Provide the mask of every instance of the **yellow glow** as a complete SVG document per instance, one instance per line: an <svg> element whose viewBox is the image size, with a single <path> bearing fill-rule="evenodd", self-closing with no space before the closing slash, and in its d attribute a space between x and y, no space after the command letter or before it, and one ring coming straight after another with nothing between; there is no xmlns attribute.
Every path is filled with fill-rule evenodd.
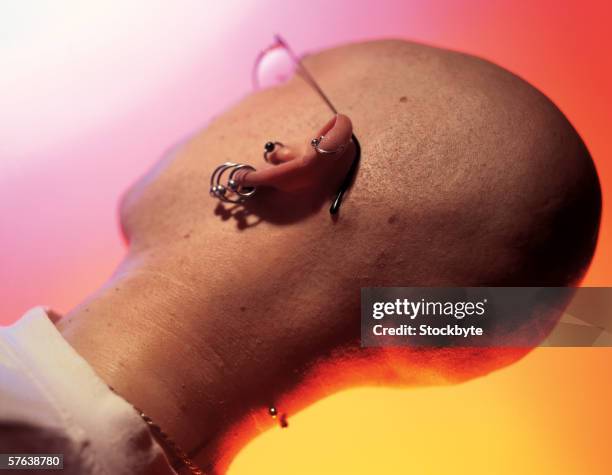
<svg viewBox="0 0 612 475"><path fill-rule="evenodd" d="M612 438L612 383L609 370L612 354L611 349L577 349L539 348L518 363L488 376L460 385L448 387L408 389L356 389L331 397L290 418L288 429L276 428L257 438L239 454L229 471L229 475L374 474L541 474L610 474L609 445Z"/></svg>

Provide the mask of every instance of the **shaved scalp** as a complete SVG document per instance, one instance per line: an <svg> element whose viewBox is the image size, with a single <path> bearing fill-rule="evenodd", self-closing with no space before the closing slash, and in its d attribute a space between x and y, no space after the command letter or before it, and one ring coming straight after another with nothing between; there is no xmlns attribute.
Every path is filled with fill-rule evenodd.
<svg viewBox="0 0 612 475"><path fill-rule="evenodd" d="M312 138L333 118L325 104L298 75L284 85L249 95L177 148L133 186L121 203L121 222L130 250L112 282L76 313L95 315L71 326L71 343L118 378L117 387L136 401L150 402L158 394L172 394L179 405L159 397L160 410L152 415L173 434L187 434L178 442L189 450L197 446L203 461L220 457L219 466L231 459L230 439L239 433L249 438L271 423L265 408L272 401L292 414L319 398L344 387L375 382L416 385L473 378L510 363L529 351L497 348L378 351L359 348L360 287L381 286L568 285L578 283L591 258L597 239L601 202L598 179L588 151L566 118L545 96L518 77L489 62L463 54L401 41L379 41L343 46L308 56L304 62L340 113L347 115L362 148L361 166L338 215L333 219L328 211L334 187L314 186L294 192L262 187L244 206L228 206L209 196L209 177L219 164L229 161L263 167L262 148L270 140L306 149ZM146 331L145 340L156 343L156 351L145 351L141 359L164 378L152 381L159 391L131 384L135 376L121 358L134 351L134 337ZM119 326L110 325L115 308L131 309ZM532 332L539 324L528 320L522 329ZM207 447L198 434L209 434Z"/></svg>
<svg viewBox="0 0 612 475"><path fill-rule="evenodd" d="M334 269L339 280L353 280L358 275L363 284L389 285L432 284L527 284L565 285L577 282L592 257L598 232L601 198L597 175L587 149L569 122L552 102L526 82L502 68L475 57L403 41L389 40L341 46L306 58L304 62L339 110L349 116L362 146L361 166L338 223L332 226L326 213L328 196L315 199L279 193L262 193L248 209L272 226L300 221L318 213L323 219L308 220L317 244L303 243L319 257L327 273ZM218 162L229 159L259 165L261 145L271 138L300 144L330 119L326 107L297 75L285 86L249 96L187 144L185 153L173 161L149 196L156 199L173 194L172 207L182 207L166 230L178 237L177 221L193 218L203 210L184 202L207 192L185 170L202 171L204 181ZM156 203L135 219L132 207L123 213L128 229L160 205ZM251 245L266 234L267 224L248 231Z"/></svg>
<svg viewBox="0 0 612 475"><path fill-rule="evenodd" d="M344 113L350 116L363 147L362 166L344 213L359 229L352 241L361 248L356 254L375 257L370 263L379 266L388 284L480 284L565 285L577 282L593 254L598 230L601 198L597 176L588 151L573 127L551 101L520 78L486 61L462 54L399 41L384 41L339 48L318 55L308 64Z"/></svg>

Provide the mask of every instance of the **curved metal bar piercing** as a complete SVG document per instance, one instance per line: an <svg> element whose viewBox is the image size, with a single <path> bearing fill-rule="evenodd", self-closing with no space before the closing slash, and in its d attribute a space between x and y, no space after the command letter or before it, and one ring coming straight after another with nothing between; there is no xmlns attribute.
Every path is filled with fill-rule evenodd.
<svg viewBox="0 0 612 475"><path fill-rule="evenodd" d="M354 133L352 135L351 140L355 147L355 156L347 173L339 188L335 197L330 207L329 212L333 215L337 214L342 203L343 198L346 192L351 186L355 178L357 170L359 166L361 157L361 145Z"/></svg>
<svg viewBox="0 0 612 475"><path fill-rule="evenodd" d="M268 154L273 152L275 150L276 146L284 147L284 144L278 141L268 141L264 146L264 152L263 156L264 160L268 163L271 163L268 158Z"/></svg>
<svg viewBox="0 0 612 475"><path fill-rule="evenodd" d="M311 146L320 154L329 155L342 153L346 148L346 144L340 145L337 149L333 150L328 150L320 148L319 145L326 136L322 135L317 138L313 138L311 141Z"/></svg>

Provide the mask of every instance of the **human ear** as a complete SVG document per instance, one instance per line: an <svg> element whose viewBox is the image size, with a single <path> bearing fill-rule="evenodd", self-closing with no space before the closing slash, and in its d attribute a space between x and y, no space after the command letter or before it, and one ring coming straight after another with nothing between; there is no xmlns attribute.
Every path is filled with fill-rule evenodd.
<svg viewBox="0 0 612 475"><path fill-rule="evenodd" d="M308 146L305 153L299 157L295 148L291 147L279 147L277 158L281 163L277 165L272 165L253 171L246 171L236 175L236 181L240 186L245 187L265 186L284 191L297 191L322 184L335 176L342 177L348 164L352 158L350 142L352 134L352 123L346 115L338 114L333 117L318 131L314 137L307 139L310 144L313 139L317 140L316 146L312 145ZM282 150L288 148L287 152Z"/></svg>

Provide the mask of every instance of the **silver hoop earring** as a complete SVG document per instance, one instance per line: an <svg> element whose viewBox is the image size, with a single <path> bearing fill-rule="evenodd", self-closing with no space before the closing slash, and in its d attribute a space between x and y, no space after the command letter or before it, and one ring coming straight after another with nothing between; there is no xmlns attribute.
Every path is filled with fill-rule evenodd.
<svg viewBox="0 0 612 475"><path fill-rule="evenodd" d="M268 141L264 146L264 152L263 156L265 161L270 164L270 161L268 157L268 154L272 153L276 148L277 146L282 147L284 147L284 144L280 142L276 141Z"/></svg>
<svg viewBox="0 0 612 475"><path fill-rule="evenodd" d="M340 145L337 149L333 150L328 150L320 148L319 145L326 136L322 135L312 139L311 142L311 146L320 154L328 155L335 154L339 154L343 152L346 148L346 144Z"/></svg>
<svg viewBox="0 0 612 475"><path fill-rule="evenodd" d="M248 170L255 171L256 169L250 165L227 162L215 168L211 176L210 183L210 196L216 198L224 202L233 203L243 203L256 192L256 187L241 187L234 179L235 174L240 170ZM222 177L231 168L226 185L221 184ZM231 194L236 195L234 198Z"/></svg>

